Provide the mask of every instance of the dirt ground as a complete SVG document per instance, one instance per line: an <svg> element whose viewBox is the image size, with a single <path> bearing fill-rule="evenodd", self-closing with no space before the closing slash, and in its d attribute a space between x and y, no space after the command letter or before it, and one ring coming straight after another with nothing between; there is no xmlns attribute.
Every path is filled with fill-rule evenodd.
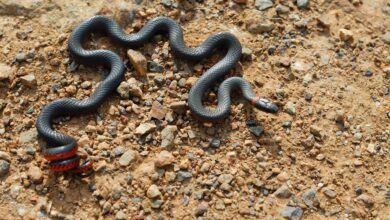
<svg viewBox="0 0 390 220"><path fill-rule="evenodd" d="M389 165L390 105L390 0L384 0L238 0L99 0L89 1L67 0L0 0L0 219L298 219L390 219L390 169ZM139 76L129 61L126 49L111 43L108 38L96 35L87 41L86 47L110 49L119 54L126 64L126 83L133 82L139 94L113 94L96 113L56 120L55 129L77 138L80 148L95 160L94 175L83 179L67 174L56 174L48 171L48 163L42 156L40 146L44 143L36 136L35 121L42 107L54 100L64 97L86 99L108 71L100 67L78 66L67 51L67 41L72 31L81 21L98 14L112 17L129 33L135 33L150 19L161 15L173 18L183 27L185 40L188 46L194 47L200 44L209 36L219 31L229 31L239 39L244 49L242 58L230 75L239 75L250 82L256 94L274 101L281 109L276 115L255 110L238 95L233 95L232 113L229 118L218 124L202 123L194 119L185 104L189 89L197 78L221 58L217 55L198 64L189 63L172 54L165 36L156 38L138 50L148 61L158 66L161 70L148 69L148 76ZM211 91L207 98L210 105L216 104L215 93Z"/></svg>

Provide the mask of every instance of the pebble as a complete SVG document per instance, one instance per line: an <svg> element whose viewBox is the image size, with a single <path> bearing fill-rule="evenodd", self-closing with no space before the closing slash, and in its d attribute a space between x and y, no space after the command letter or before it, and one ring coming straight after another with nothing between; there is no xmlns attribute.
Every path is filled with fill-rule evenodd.
<svg viewBox="0 0 390 220"><path fill-rule="evenodd" d="M141 135L141 136L149 133L155 130L156 129L156 125L153 123L144 123L140 124L137 128L136 127L135 134L140 135Z"/></svg>
<svg viewBox="0 0 390 220"><path fill-rule="evenodd" d="M198 205L195 210L195 215L198 216L203 216L208 210L208 205L206 203L202 203Z"/></svg>
<svg viewBox="0 0 390 220"><path fill-rule="evenodd" d="M169 152L165 150L164 150L160 152L157 157L154 161L155 166L159 168L170 165L175 161L175 157Z"/></svg>
<svg viewBox="0 0 390 220"><path fill-rule="evenodd" d="M322 138L323 134L322 135L322 131L318 126L314 125L311 125L310 128L310 133L314 135L315 137Z"/></svg>
<svg viewBox="0 0 390 220"><path fill-rule="evenodd" d="M19 138L19 143L25 144L35 142L33 141L37 140L37 136L38 136L36 129L31 129L27 131L25 131L20 133Z"/></svg>
<svg viewBox="0 0 390 220"><path fill-rule="evenodd" d="M370 196L366 194L362 194L358 196L357 199L359 201L363 202L364 205L369 208L373 206L375 204L374 199Z"/></svg>
<svg viewBox="0 0 390 220"><path fill-rule="evenodd" d="M280 214L284 217L291 220L300 220L302 218L303 214L303 209L299 207L286 206L281 212Z"/></svg>
<svg viewBox="0 0 390 220"><path fill-rule="evenodd" d="M177 129L176 126L166 126L161 132L161 143L160 147L163 148L171 147L173 145L175 137L174 131Z"/></svg>
<svg viewBox="0 0 390 220"><path fill-rule="evenodd" d="M161 194L161 193L158 188L157 185L154 184L150 186L147 191L147 197L151 199L156 198L162 195Z"/></svg>
<svg viewBox="0 0 390 220"><path fill-rule="evenodd" d="M82 89L87 89L91 87L92 85L93 84L89 81L84 81L84 82L80 84L82 85L80 85Z"/></svg>
<svg viewBox="0 0 390 220"><path fill-rule="evenodd" d="M167 109L157 101L153 101L151 111L150 109L149 116L151 118L153 118L161 120L164 119L167 112Z"/></svg>
<svg viewBox="0 0 390 220"><path fill-rule="evenodd" d="M125 220L126 218L126 216L124 212L120 210L120 211L117 212L115 216L116 219L119 220Z"/></svg>
<svg viewBox="0 0 390 220"><path fill-rule="evenodd" d="M249 129L250 132L257 137L258 137L262 134L264 133L264 128L261 126L250 126Z"/></svg>
<svg viewBox="0 0 390 220"><path fill-rule="evenodd" d="M151 205L152 208L157 209L158 209L162 206L163 202L164 201L157 199L159 200L154 200Z"/></svg>
<svg viewBox="0 0 390 220"><path fill-rule="evenodd" d="M390 44L390 32L386 32L382 37L382 39L386 44Z"/></svg>
<svg viewBox="0 0 390 220"><path fill-rule="evenodd" d="M330 198L336 198L337 194L337 192L331 189L327 188L325 189L324 189L323 193Z"/></svg>
<svg viewBox="0 0 390 220"><path fill-rule="evenodd" d="M172 5L172 4L171 0L161 0L161 4L166 7L171 7Z"/></svg>
<svg viewBox="0 0 390 220"><path fill-rule="evenodd" d="M177 101L179 102L174 102L169 105L170 108L175 112L180 114L185 112L185 111L187 107L186 102L184 101Z"/></svg>
<svg viewBox="0 0 390 220"><path fill-rule="evenodd" d="M340 40L347 42L353 42L354 40L354 35L352 31L345 29L341 29L340 28L339 33Z"/></svg>
<svg viewBox="0 0 390 220"><path fill-rule="evenodd" d="M0 177L2 177L8 174L10 167L10 162L2 159L0 159Z"/></svg>
<svg viewBox="0 0 390 220"><path fill-rule="evenodd" d="M163 65L162 67L159 63L152 61L147 63L147 67L148 71L152 72L156 72L161 73L164 71Z"/></svg>
<svg viewBox="0 0 390 220"><path fill-rule="evenodd" d="M20 77L20 80L22 84L30 88L35 88L37 85L37 81L34 74L30 74Z"/></svg>
<svg viewBox="0 0 390 220"><path fill-rule="evenodd" d="M273 194L274 195L279 198L285 198L283 199L289 198L292 194L287 185L283 184L285 185L283 185L276 190Z"/></svg>
<svg viewBox="0 0 390 220"><path fill-rule="evenodd" d="M4 80L8 80L12 77L13 73L11 66L9 66L4 63L0 63L0 81Z"/></svg>
<svg viewBox="0 0 390 220"><path fill-rule="evenodd" d="M263 33L272 31L275 27L275 24L270 21L266 19L263 19L259 21L257 20L250 20L252 21L248 22L247 27L248 31L252 33L253 34L261 34Z"/></svg>
<svg viewBox="0 0 390 220"><path fill-rule="evenodd" d="M209 147L215 148L219 148L221 144L221 141L218 139L215 138L211 139L211 140L209 144Z"/></svg>
<svg viewBox="0 0 390 220"><path fill-rule="evenodd" d="M136 151L132 150L128 150L121 156L119 160L119 164L122 166L127 166L136 162L139 156L139 153Z"/></svg>
<svg viewBox="0 0 390 220"><path fill-rule="evenodd" d="M192 174L191 172L183 171L178 171L176 176L176 180L180 182L182 182L188 179L192 178Z"/></svg>
<svg viewBox="0 0 390 220"><path fill-rule="evenodd" d="M35 166L30 166L29 170L28 170L27 174L29 178L33 183L38 184L42 183L43 179L43 173L41 169L39 167Z"/></svg>
<svg viewBox="0 0 390 220"><path fill-rule="evenodd" d="M121 146L120 146L118 147L117 147L112 150L112 155L115 157L123 155L125 153L125 149Z"/></svg>
<svg viewBox="0 0 390 220"><path fill-rule="evenodd" d="M296 72L306 72L308 71L314 67L314 64L313 63L302 60L297 60L291 64L291 70L292 70Z"/></svg>
<svg viewBox="0 0 390 220"><path fill-rule="evenodd" d="M9 162L11 162L11 158L9 154L3 151L0 151L0 160L5 160Z"/></svg>
<svg viewBox="0 0 390 220"><path fill-rule="evenodd" d="M233 175L229 174L222 174L217 178L219 179L217 179L219 183L224 184L224 183L229 184L230 184L230 183L233 179L234 178Z"/></svg>
<svg viewBox="0 0 390 220"><path fill-rule="evenodd" d="M219 201L218 199L215 205L215 208L218 210L225 210L226 207L223 201L224 200L219 199Z"/></svg>
<svg viewBox="0 0 390 220"><path fill-rule="evenodd" d="M275 11L279 14L285 14L289 13L290 9L286 6L279 4L278 4L275 9L277 10Z"/></svg>
<svg viewBox="0 0 390 220"><path fill-rule="evenodd" d="M295 115L296 113L296 108L294 103L290 101L286 103L285 108L286 112L291 115Z"/></svg>
<svg viewBox="0 0 390 220"><path fill-rule="evenodd" d="M27 57L26 53L18 53L17 55L16 53L15 60L18 62L22 62L27 60Z"/></svg>
<svg viewBox="0 0 390 220"><path fill-rule="evenodd" d="M303 9L307 8L309 5L309 0L297 0L297 4L298 8Z"/></svg>
<svg viewBox="0 0 390 220"><path fill-rule="evenodd" d="M272 7L273 5L273 4L272 0L256 0L255 3L256 8L259 10L265 10Z"/></svg>
<svg viewBox="0 0 390 220"><path fill-rule="evenodd" d="M127 54L131 63L139 75L142 76L146 75L147 69L147 61L145 57L139 52L131 49L130 48L127 52Z"/></svg>
<svg viewBox="0 0 390 220"><path fill-rule="evenodd" d="M252 60L252 56L253 52L250 48L243 47L245 48L242 48L242 59L244 60L248 60L248 61Z"/></svg>
<svg viewBox="0 0 390 220"><path fill-rule="evenodd" d="M319 206L319 201L316 195L316 190L314 189L309 189L309 190L305 192L302 194L302 198L305 204L310 208L316 207Z"/></svg>

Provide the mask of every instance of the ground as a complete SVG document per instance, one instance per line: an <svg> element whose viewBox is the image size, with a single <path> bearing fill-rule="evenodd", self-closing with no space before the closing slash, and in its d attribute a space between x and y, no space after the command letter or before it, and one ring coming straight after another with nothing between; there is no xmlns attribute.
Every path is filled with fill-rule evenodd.
<svg viewBox="0 0 390 220"><path fill-rule="evenodd" d="M0 0L0 191L0 219L272 219L390 219L390 169L389 165L390 105L389 99L390 65L390 0L312 0L308 1L268 0L171 0L152 1L142 0L115 1ZM85 47L110 49L119 54L126 64L126 81L96 112L79 116L65 117L55 121L55 129L77 138L80 148L94 160L94 174L86 178L50 172L40 150L45 142L37 137L35 123L42 107L54 100L64 97L86 99L108 72L102 67L78 65L68 53L67 44L71 31L82 21L97 14L110 16L120 24L126 33L135 33L150 19L162 15L175 19L183 28L185 41L189 47L198 46L209 36L219 31L228 31L239 39L244 49L242 58L230 75L241 76L250 82L255 93L276 103L280 109L275 115L253 109L237 94L233 95L233 103L230 117L219 123L203 123L193 118L186 104L189 88L198 77L220 59L223 53L204 60L199 64L187 62L173 55L165 36L159 37L133 52L150 63L145 77L131 65L126 49L112 43L106 36L94 35L86 43ZM206 97L208 105L216 105L214 89Z"/></svg>

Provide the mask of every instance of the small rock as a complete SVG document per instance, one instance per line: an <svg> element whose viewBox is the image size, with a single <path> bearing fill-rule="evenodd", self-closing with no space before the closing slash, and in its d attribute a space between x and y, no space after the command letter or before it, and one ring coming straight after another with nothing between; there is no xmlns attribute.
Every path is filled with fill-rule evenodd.
<svg viewBox="0 0 390 220"><path fill-rule="evenodd" d="M170 108L175 112L179 114L181 114L185 112L187 106L185 101L177 101L179 102L174 102L169 105Z"/></svg>
<svg viewBox="0 0 390 220"><path fill-rule="evenodd" d="M130 61L139 75L142 76L146 75L147 69L147 61L145 57L139 52L131 49L130 48L127 52L127 54L129 58Z"/></svg>
<svg viewBox="0 0 390 220"><path fill-rule="evenodd" d="M195 214L196 216L200 216L204 215L207 211L208 209L208 205L206 203L202 203L198 205L195 210Z"/></svg>
<svg viewBox="0 0 390 220"><path fill-rule="evenodd" d="M369 145L368 143L367 150L368 152L373 155L377 153L377 149L375 144L370 143ZM1 155L0 158L1 160Z"/></svg>
<svg viewBox="0 0 390 220"><path fill-rule="evenodd" d="M150 62L148 62L147 65L148 71L152 72L156 72L161 73L164 71L163 65L162 67L159 63L152 61Z"/></svg>
<svg viewBox="0 0 390 220"><path fill-rule="evenodd" d="M152 118L158 119L160 120L164 119L165 116L167 112L166 108L157 101L155 101L152 103L152 107L150 112L149 113L149 117Z"/></svg>
<svg viewBox="0 0 390 220"><path fill-rule="evenodd" d="M339 33L340 40L347 42L353 42L354 40L354 35L352 31L345 29L341 29L340 28Z"/></svg>
<svg viewBox="0 0 390 220"><path fill-rule="evenodd" d="M0 63L0 81L4 80L8 80L12 77L13 73L12 68L9 66L3 63Z"/></svg>
<svg viewBox="0 0 390 220"><path fill-rule="evenodd" d="M114 148L112 151L112 155L115 157L123 155L125 153L125 149L122 147L121 146Z"/></svg>
<svg viewBox="0 0 390 220"><path fill-rule="evenodd" d="M187 88L190 88L197 82L198 78L193 76L192 76L187 79L185 84Z"/></svg>
<svg viewBox="0 0 390 220"><path fill-rule="evenodd" d="M272 7L273 5L273 4L272 0L256 0L255 3L256 8L259 10L265 10Z"/></svg>
<svg viewBox="0 0 390 220"><path fill-rule="evenodd" d="M324 189L323 193L330 198L336 198L337 194L337 192L331 189L327 188L325 189Z"/></svg>
<svg viewBox="0 0 390 220"><path fill-rule="evenodd" d="M30 179L33 183L38 184L42 183L43 179L43 173L41 169L39 167L35 166L30 166L30 167L27 174Z"/></svg>
<svg viewBox="0 0 390 220"><path fill-rule="evenodd" d="M6 175L7 174L8 174L10 167L10 162L2 159L0 159L0 177L2 177Z"/></svg>
<svg viewBox="0 0 390 220"><path fill-rule="evenodd" d="M117 86L117 91L119 95L123 98L129 98L130 96L129 91L130 93L130 84L125 81L123 81L123 83L122 81L118 87Z"/></svg>
<svg viewBox="0 0 390 220"><path fill-rule="evenodd" d="M319 206L319 201L316 195L316 190L314 189L310 189L302 194L302 197L304 202L307 206L311 208Z"/></svg>
<svg viewBox="0 0 390 220"><path fill-rule="evenodd" d="M318 24L326 29L329 29L331 25L330 18L328 15L323 15L317 18Z"/></svg>
<svg viewBox="0 0 390 220"><path fill-rule="evenodd" d="M320 57L319 67L320 65L321 67L324 66L328 65L330 61L330 56L327 54L322 54Z"/></svg>
<svg viewBox="0 0 390 220"><path fill-rule="evenodd" d="M225 183L230 184L230 183L233 179L234 178L233 175L229 174L223 174L219 176L217 180L218 180L218 182L222 184Z"/></svg>
<svg viewBox="0 0 390 220"><path fill-rule="evenodd" d="M386 44L390 44L390 32L386 32L382 37L382 39Z"/></svg>
<svg viewBox="0 0 390 220"><path fill-rule="evenodd" d="M210 163L206 162L204 163L203 163L200 169L200 172L205 173L209 171L211 166Z"/></svg>
<svg viewBox="0 0 390 220"><path fill-rule="evenodd" d="M358 196L357 199L359 201L363 202L363 204L369 208L370 208L375 204L374 199L370 196L366 194L362 194Z"/></svg>
<svg viewBox="0 0 390 220"><path fill-rule="evenodd" d="M141 135L141 136L149 133L155 130L156 129L156 125L152 123L142 123L144 124L140 124L137 128L136 127L135 134L140 135Z"/></svg>
<svg viewBox="0 0 390 220"><path fill-rule="evenodd" d="M31 129L27 131L25 131L20 133L19 138L19 143L25 144L35 142L33 141L37 140L37 136L38 136L36 129Z"/></svg>
<svg viewBox="0 0 390 220"><path fill-rule="evenodd" d="M17 55L16 53L15 60L18 62L22 62L27 60L27 57L26 53L18 53Z"/></svg>
<svg viewBox="0 0 390 220"><path fill-rule="evenodd" d="M20 80L22 84L28 87L33 88L37 86L37 81L34 74L30 74L20 77Z"/></svg>
<svg viewBox="0 0 390 220"><path fill-rule="evenodd" d="M279 14L285 14L289 13L290 9L287 7L283 5L279 4L278 4L275 9L277 10L275 11Z"/></svg>
<svg viewBox="0 0 390 220"><path fill-rule="evenodd" d="M77 93L77 89L76 86L72 85L68 85L70 86L65 87L65 92L70 95L73 95Z"/></svg>
<svg viewBox="0 0 390 220"><path fill-rule="evenodd" d="M177 181L182 182L188 179L192 178L192 173L185 171L178 171L176 178Z"/></svg>
<svg viewBox="0 0 390 220"><path fill-rule="evenodd" d="M154 200L151 205L152 208L157 209L161 208L161 207L163 203L163 201L158 199L159 200Z"/></svg>
<svg viewBox="0 0 390 220"><path fill-rule="evenodd" d="M324 160L325 159L325 155L323 154L318 154L316 157L317 160L320 161Z"/></svg>
<svg viewBox="0 0 390 220"><path fill-rule="evenodd" d="M249 20L247 23L247 30L253 34L261 34L267 32L271 32L275 27L274 23L273 23L267 19L263 19L259 21L260 20L256 20L252 19L254 20Z"/></svg>
<svg viewBox="0 0 390 220"><path fill-rule="evenodd" d="M119 160L119 164L122 166L127 166L136 162L139 156L139 153L136 151L132 150L128 150L121 156Z"/></svg>
<svg viewBox="0 0 390 220"><path fill-rule="evenodd" d="M172 5L172 4L171 0L161 0L161 4L166 7L171 7Z"/></svg>
<svg viewBox="0 0 390 220"><path fill-rule="evenodd" d="M209 144L209 147L215 148L219 148L221 143L222 142L218 139L215 138L211 139L211 140Z"/></svg>
<svg viewBox="0 0 390 220"><path fill-rule="evenodd" d="M11 158L9 154L3 151L0 151L0 160L5 160L9 162L11 162Z"/></svg>
<svg viewBox="0 0 390 220"><path fill-rule="evenodd" d="M132 96L138 97L142 97L143 95L143 93L141 89L138 85L138 81L134 78L130 78L127 82L129 85L129 94Z"/></svg>
<svg viewBox="0 0 390 220"><path fill-rule="evenodd" d="M220 199L218 200L217 201L215 205L215 209L220 210L225 210L226 207L225 206L224 202Z"/></svg>
<svg viewBox="0 0 390 220"><path fill-rule="evenodd" d="M91 87L92 85L93 84L89 81L84 81L84 82L80 84L82 85L80 85L82 89L87 89Z"/></svg>
<svg viewBox="0 0 390 220"><path fill-rule="evenodd" d="M301 60L296 60L295 62L291 64L291 70L295 71L296 72L306 72L313 68L314 64L310 62L308 62Z"/></svg>
<svg viewBox="0 0 390 220"><path fill-rule="evenodd" d="M322 138L323 134L322 136L322 131L319 127L315 125L311 125L310 128L310 133L314 135L315 137Z"/></svg>
<svg viewBox="0 0 390 220"><path fill-rule="evenodd" d="M250 132L257 137L258 137L262 134L264 133L264 128L261 126L250 126L249 129Z"/></svg>
<svg viewBox="0 0 390 220"><path fill-rule="evenodd" d="M285 105L285 109L287 113L291 115L295 115L296 113L296 108L294 103L290 101Z"/></svg>
<svg viewBox="0 0 390 220"><path fill-rule="evenodd" d="M308 84L311 83L313 79L313 78L312 74L306 74L303 79L303 82L304 86L310 85Z"/></svg>
<svg viewBox="0 0 390 220"><path fill-rule="evenodd" d="M161 193L158 188L155 184L154 184L150 186L147 191L147 197L151 199L156 198L162 195L161 194Z"/></svg>
<svg viewBox="0 0 390 220"><path fill-rule="evenodd" d="M303 209L299 207L286 206L281 212L281 215L286 218L292 220L300 220L302 218L303 214Z"/></svg>
<svg viewBox="0 0 390 220"><path fill-rule="evenodd" d="M125 220L126 218L126 216L123 211L122 212L121 210L117 212L115 216L116 219L119 220Z"/></svg>
<svg viewBox="0 0 390 220"><path fill-rule="evenodd" d="M164 148L171 147L174 141L175 136L174 131L177 129L176 126L166 126L161 132L161 148Z"/></svg>
<svg viewBox="0 0 390 220"><path fill-rule="evenodd" d="M175 158L174 157L170 152L164 150L160 152L154 162L155 166L159 168L170 165L174 162Z"/></svg>
<svg viewBox="0 0 390 220"><path fill-rule="evenodd" d="M307 8L309 5L309 0L297 0L297 4L298 8L303 9Z"/></svg>
<svg viewBox="0 0 390 220"><path fill-rule="evenodd" d="M272 194L279 198L285 198L283 199L289 198L292 194L287 185L283 185L277 189L277 190Z"/></svg>
<svg viewBox="0 0 390 220"><path fill-rule="evenodd" d="M242 59L245 60L250 60L248 61L252 60L252 55L253 51L249 48L244 47L243 49L242 47Z"/></svg>

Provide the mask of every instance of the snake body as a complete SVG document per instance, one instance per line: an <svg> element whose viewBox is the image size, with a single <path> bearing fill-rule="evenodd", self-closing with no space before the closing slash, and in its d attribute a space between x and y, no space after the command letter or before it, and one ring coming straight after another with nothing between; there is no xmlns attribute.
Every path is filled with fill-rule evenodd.
<svg viewBox="0 0 390 220"><path fill-rule="evenodd" d="M45 106L38 117L36 125L39 134L47 143L47 147L43 147L43 155L50 161L50 169L54 171L68 171L76 173L83 173L92 166L92 162L86 160L83 164L77 153L77 141L70 136L54 130L51 124L54 118L66 115L82 114L96 110L109 95L113 93L124 78L125 67L120 57L113 52L106 50L89 50L83 49L82 44L86 37L93 32L101 32L106 34L115 42L122 46L131 48L140 47L157 34L168 34L170 44L175 56L186 60L198 62L203 59L212 55L214 50L223 48L228 50L222 59L203 74L191 89L189 93L188 103L192 114L203 121L217 121L227 117L230 111L231 100L230 95L233 89L240 89L245 99L251 102L253 106L267 112L276 112L278 109L276 105L264 99L256 98L249 83L240 77L232 77L222 82L218 90L218 107L214 110L208 110L202 103L202 97L216 82L224 77L236 65L241 55L241 44L234 35L226 32L216 33L205 40L199 47L193 48L187 47L183 39L183 32L180 26L172 19L165 17L158 17L149 21L138 33L127 35L116 22L106 16L94 16L83 22L73 30L68 43L70 53L77 62L88 65L104 65L110 70L109 74L101 83L90 97L84 100L65 98L54 101Z"/></svg>

